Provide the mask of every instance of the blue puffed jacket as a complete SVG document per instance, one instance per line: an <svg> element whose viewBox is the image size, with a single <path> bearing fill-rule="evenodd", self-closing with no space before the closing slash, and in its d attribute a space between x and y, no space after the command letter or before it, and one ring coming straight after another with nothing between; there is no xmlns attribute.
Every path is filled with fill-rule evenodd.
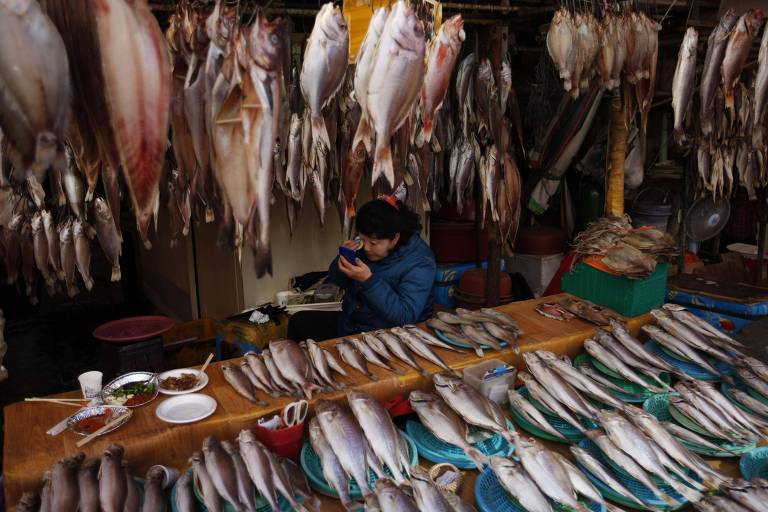
<svg viewBox="0 0 768 512"><path fill-rule="evenodd" d="M339 319L339 335L341 336L424 321L432 315L434 298L433 289L436 272L435 258L430 248L417 233L412 235L408 242L397 248L383 260L375 262L369 261L362 250L357 252L357 257L370 267L372 275L368 280L362 283L350 279L338 269L338 255L329 266L329 278L331 282L346 290L342 306L342 314Z"/></svg>

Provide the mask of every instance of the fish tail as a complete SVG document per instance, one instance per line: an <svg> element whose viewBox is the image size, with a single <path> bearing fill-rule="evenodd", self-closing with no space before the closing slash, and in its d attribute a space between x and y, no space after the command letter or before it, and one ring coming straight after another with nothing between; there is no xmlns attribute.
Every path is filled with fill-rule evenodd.
<svg viewBox="0 0 768 512"><path fill-rule="evenodd" d="M94 282L92 278L89 277L86 281L86 279L84 279L84 284L87 290L90 291L92 290Z"/></svg>
<svg viewBox="0 0 768 512"><path fill-rule="evenodd" d="M474 349L477 356L482 358L483 356L484 358L484 353L483 349L479 346L476 346Z"/></svg>
<svg viewBox="0 0 768 512"><path fill-rule="evenodd" d="M368 372L366 375L370 380L374 381L378 381L378 377L374 374L372 372Z"/></svg>
<svg viewBox="0 0 768 512"><path fill-rule="evenodd" d="M210 223L214 221L215 219L215 215L213 209L209 206L208 205L205 209L205 223ZM185 237L189 230L188 226L185 226L184 229L186 232L184 233Z"/></svg>
<svg viewBox="0 0 768 512"><path fill-rule="evenodd" d="M725 106L728 110L732 111L735 109L734 98L734 93L732 88L729 90L725 90L723 91L724 95Z"/></svg>
<svg viewBox="0 0 768 512"><path fill-rule="evenodd" d="M421 135L425 143L431 141L434 124L432 116L425 116L423 122L423 126Z"/></svg>
<svg viewBox="0 0 768 512"><path fill-rule="evenodd" d="M372 186L383 175L387 180L393 190L395 186L395 179L391 148L387 143L387 145L377 143L384 141L377 141L374 165L372 172Z"/></svg>
<svg viewBox="0 0 768 512"><path fill-rule="evenodd" d="M328 149L330 148L330 141L324 117L320 116L311 116L311 123L312 137L315 147L319 141L321 141L325 148Z"/></svg>
<svg viewBox="0 0 768 512"><path fill-rule="evenodd" d="M117 282L121 280L121 270L119 264L113 266L111 274L111 282Z"/></svg>
<svg viewBox="0 0 768 512"><path fill-rule="evenodd" d="M371 125L368 121L366 116L361 116L353 139L352 148L356 148L361 141L364 145L368 154L370 154L372 148L374 133Z"/></svg>
<svg viewBox="0 0 768 512"><path fill-rule="evenodd" d="M474 462L480 472L484 471L484 466L488 464L489 461L488 458L482 451L475 447L470 445L465 450L466 455Z"/></svg>

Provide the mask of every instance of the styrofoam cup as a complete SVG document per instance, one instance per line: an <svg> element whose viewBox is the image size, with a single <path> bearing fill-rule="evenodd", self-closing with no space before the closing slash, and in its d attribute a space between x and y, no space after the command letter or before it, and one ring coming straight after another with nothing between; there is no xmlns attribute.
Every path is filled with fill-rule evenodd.
<svg viewBox="0 0 768 512"><path fill-rule="evenodd" d="M78 378L84 398L93 398L100 395L102 387L102 380L103 374L99 371L89 371L80 375Z"/></svg>

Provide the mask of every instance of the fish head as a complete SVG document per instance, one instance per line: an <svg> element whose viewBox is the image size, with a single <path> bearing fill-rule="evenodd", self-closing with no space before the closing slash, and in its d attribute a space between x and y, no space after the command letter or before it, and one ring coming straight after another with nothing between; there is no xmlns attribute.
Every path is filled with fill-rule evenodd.
<svg viewBox="0 0 768 512"><path fill-rule="evenodd" d="M537 351L537 354L540 359L546 362L552 362L559 361L558 357L553 353L548 351Z"/></svg>
<svg viewBox="0 0 768 512"><path fill-rule="evenodd" d="M397 487L391 479L387 477L384 477L377 480L376 484L376 488L377 494L380 492L387 492L392 490Z"/></svg>
<svg viewBox="0 0 768 512"><path fill-rule="evenodd" d="M315 413L317 416L324 415L334 415L338 413L340 409L340 406L334 402L327 400L319 399L315 404Z"/></svg>
<svg viewBox="0 0 768 512"><path fill-rule="evenodd" d="M193 466L197 466L203 463L204 461L204 456L202 452L200 451L195 451L191 456L189 460L189 461Z"/></svg>
<svg viewBox="0 0 768 512"><path fill-rule="evenodd" d="M433 481L428 472L423 466L418 464L408 469L412 480L417 480L422 482L426 482L431 484Z"/></svg>
<svg viewBox="0 0 768 512"><path fill-rule="evenodd" d="M399 1L393 7L384 31L388 31L401 47L415 52L418 54L423 55L425 48L425 35L423 23L418 18L412 5L406 5L405 2Z"/></svg>
<svg viewBox="0 0 768 512"><path fill-rule="evenodd" d="M254 444L259 443L253 431L247 429L243 429L238 435L237 439L239 443L244 444Z"/></svg>
<svg viewBox="0 0 768 512"><path fill-rule="evenodd" d="M721 35L724 37L728 35L727 33L731 31L734 26L739 18L734 8L729 8L720 18L719 24L714 32L723 31L721 32L725 32Z"/></svg>
<svg viewBox="0 0 768 512"><path fill-rule="evenodd" d="M209 436L204 439L203 444L203 452L207 454L208 453L221 447L219 440L213 436Z"/></svg>
<svg viewBox="0 0 768 512"><path fill-rule="evenodd" d="M466 34L463 28L464 22L460 14L456 14L441 25L439 37L442 39L458 52L460 50L461 44L466 38Z"/></svg>
<svg viewBox="0 0 768 512"><path fill-rule="evenodd" d="M453 375L446 373L437 373L433 375L433 381L436 388L446 388L453 392L458 388L459 388L463 381L459 378Z"/></svg>
<svg viewBox="0 0 768 512"><path fill-rule="evenodd" d="M164 480L165 476L165 471L163 467L159 465L155 465L150 467L146 475L146 480L151 483L160 483Z"/></svg>
<svg viewBox="0 0 768 512"><path fill-rule="evenodd" d="M535 380L532 375L526 372L519 372L517 377L525 384L526 384L530 382L535 382Z"/></svg>
<svg viewBox="0 0 768 512"><path fill-rule="evenodd" d="M326 37L333 41L340 41L343 39L348 39L348 27L341 10L339 6L328 1L320 10L316 16L315 23Z"/></svg>
<svg viewBox="0 0 768 512"><path fill-rule="evenodd" d="M758 32L763 22L764 18L764 14L761 8L754 9L750 9L747 13L744 14L743 18L746 24L746 28L749 34L753 36Z"/></svg>
<svg viewBox="0 0 768 512"><path fill-rule="evenodd" d="M82 463L85 458L85 454L82 452L78 452L65 457L60 460L63 465L69 469L76 469L80 467Z"/></svg>
<svg viewBox="0 0 768 512"><path fill-rule="evenodd" d="M436 402L441 399L432 393L427 392L420 390L413 390L409 395L409 401L412 406L419 404L431 404Z"/></svg>
<svg viewBox="0 0 768 512"><path fill-rule="evenodd" d="M111 211L105 200L97 196L93 203L95 212L97 217L104 220L111 219L112 216Z"/></svg>
<svg viewBox="0 0 768 512"><path fill-rule="evenodd" d="M248 31L247 40L247 52L249 57L260 67L268 71L277 71L281 69L282 59L282 54L286 49L283 48L283 42L282 31L286 29L281 19L276 19L270 22L264 13L260 11L256 15L256 19Z"/></svg>
<svg viewBox="0 0 768 512"><path fill-rule="evenodd" d="M119 461L123 458L124 449L121 445L115 444L110 444L104 451L103 456L108 460L115 461Z"/></svg>

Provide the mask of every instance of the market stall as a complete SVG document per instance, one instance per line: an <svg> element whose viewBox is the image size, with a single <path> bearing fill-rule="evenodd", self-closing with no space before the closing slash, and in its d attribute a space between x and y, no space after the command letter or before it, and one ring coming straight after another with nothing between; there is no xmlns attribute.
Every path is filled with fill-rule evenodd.
<svg viewBox="0 0 768 512"><path fill-rule="evenodd" d="M138 410L125 426L86 445L83 450L91 456L99 454L111 443L121 443L130 454L132 464L137 474L143 474L152 464L164 464L178 468L187 467L192 446L199 446L207 435L233 438L240 430L252 427L257 419L274 415L294 399L288 398L273 400L265 407L256 407L238 394L222 377L219 363L213 363L207 372L210 380L203 392L217 399L218 407L213 415L199 422L188 425L170 425L156 418L155 410L163 401L163 396ZM4 483L7 502L16 503L24 490L36 487L43 472L57 460L77 449L75 444L80 438L68 431L52 437L45 432L71 413L67 405L21 402L5 408ZM583 340L595 334L595 326L580 320L561 322L543 317L535 312L536 305L554 299L548 298L501 306L499 309L515 318L525 333L519 342L522 351L543 349L573 356L580 352ZM357 389L363 390L380 400L387 400L396 395L406 395L412 390L430 386L428 380L412 369L401 377L372 366L372 370L380 379L374 382L351 370L349 377L340 377L341 381ZM439 349L440 354L451 367L459 370L481 360L472 353L456 353ZM500 352L488 351L484 359L500 359L521 368L522 358L507 348ZM630 320L629 325L634 332L649 319L647 315ZM345 395L342 391L321 396L341 401ZM334 346L339 340L329 340L320 344L326 347ZM61 397L77 397L78 392L70 392ZM438 371L437 367L429 366L431 372Z"/></svg>

